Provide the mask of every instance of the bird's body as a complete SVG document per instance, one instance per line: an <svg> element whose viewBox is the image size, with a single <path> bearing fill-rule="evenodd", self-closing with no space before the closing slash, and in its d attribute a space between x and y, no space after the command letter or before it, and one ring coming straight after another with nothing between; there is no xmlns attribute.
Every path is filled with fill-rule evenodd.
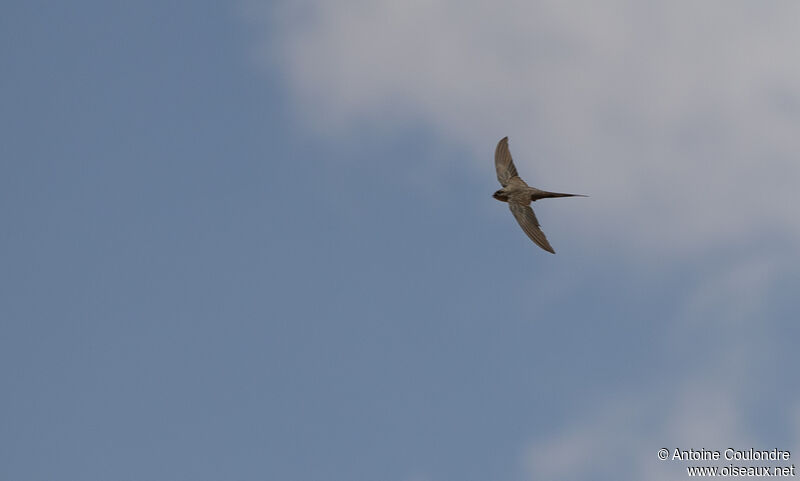
<svg viewBox="0 0 800 481"><path fill-rule="evenodd" d="M508 148L508 136L499 141L495 154L495 165L498 179L503 188L494 193L493 197L498 200L509 204L509 208L523 230L531 240L543 249L554 254L554 250L541 230L540 225L530 205L537 200L545 198L583 196L583 195L550 192L531 187L525 182L518 175Z"/></svg>

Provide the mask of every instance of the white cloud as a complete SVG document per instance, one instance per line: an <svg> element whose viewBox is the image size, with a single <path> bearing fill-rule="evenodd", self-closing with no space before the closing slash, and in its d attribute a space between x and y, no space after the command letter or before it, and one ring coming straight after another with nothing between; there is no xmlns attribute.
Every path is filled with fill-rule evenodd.
<svg viewBox="0 0 800 481"><path fill-rule="evenodd" d="M725 387L707 382L696 383L694 379L687 382L678 392L670 393L658 388L650 392L623 396L615 395L612 400L579 417L561 431L533 442L526 451L524 461L529 479L574 480L585 479L634 480L642 479L665 480L686 476L685 468L690 465L707 465L720 463L689 463L678 460L661 461L657 456L658 449L667 448L672 455L674 449L705 449L722 451L728 447L745 448L762 448L741 430L742 422L741 408L736 404L735 397Z"/></svg>
<svg viewBox="0 0 800 481"><path fill-rule="evenodd" d="M758 447L744 420L750 396L738 376L751 377L768 360L758 353L772 339L775 320L759 319L759 329L746 329L764 308L765 295L800 244L799 191L795 185L800 176L800 63L797 58L799 4L786 1L759 3L735 0L652 2L628 1L412 0L405 2L351 0L282 3L269 11L264 58L281 72L303 123L323 135L354 137L364 131L389 133L399 125L422 123L449 143L466 147L474 156L463 165L480 175L493 176L491 157L496 140L508 134L521 175L537 187L592 195L577 206L546 207L570 215L573 221L557 226L560 236L583 240L586 249L631 253L660 259L716 257L702 264L695 288L665 334L664 343L703 367L663 388L656 379L626 395L616 393L557 432L543 434L531 444L525 457L531 479L673 479L685 476L684 464L658 461L656 451L662 447L725 449L729 444ZM687 347L685 331L708 336L707 348L694 353L700 342ZM564 215L539 214L547 229Z"/></svg>
<svg viewBox="0 0 800 481"><path fill-rule="evenodd" d="M757 257L728 268L722 268L703 277L671 322L665 323L664 349L672 358L655 369L647 382L637 382L628 393L615 391L593 396L595 402L591 408L572 415L566 424L555 432L543 433L527 447L523 461L530 479L574 480L583 479L636 480L641 479L668 480L686 476L686 467L697 465L728 465L728 462L686 462L675 460L662 461L657 458L658 449L706 449L723 451L730 447L737 449L793 449L800 438L797 428L800 410L794 402L778 403L779 397L793 396L793 391L763 393L758 380L777 365L765 352L771 349L776 320L763 318L757 314L764 311L772 273L781 270L770 265L772 261ZM772 416L794 422L792 445L775 445L774 439L764 439L763 423L767 412Z"/></svg>
<svg viewBox="0 0 800 481"><path fill-rule="evenodd" d="M490 175L493 143L507 133L523 176L542 188L591 193L592 199L580 205L582 230L594 233L588 241L626 250L643 246L642 252L680 255L731 242L760 247L769 236L800 237L800 219L794 211L800 197L794 184L800 176L798 122L800 118L800 65L795 59L800 33L795 25L800 5L792 2L758 3L741 1L677 2L604 2L428 0L401 2L352 0L281 3L270 11L265 57L279 69L306 125L333 134L354 134L366 128L386 132L405 123L422 122L449 142L470 147L481 175Z"/></svg>
<svg viewBox="0 0 800 481"><path fill-rule="evenodd" d="M779 259L760 253L755 253L731 265L724 265L720 269L706 273L687 300L682 314L676 321L677 326L690 329L695 326L712 326L723 332L727 332L733 335L742 332L744 327L753 320L762 309L764 300L772 285L773 274L780 272Z"/></svg>

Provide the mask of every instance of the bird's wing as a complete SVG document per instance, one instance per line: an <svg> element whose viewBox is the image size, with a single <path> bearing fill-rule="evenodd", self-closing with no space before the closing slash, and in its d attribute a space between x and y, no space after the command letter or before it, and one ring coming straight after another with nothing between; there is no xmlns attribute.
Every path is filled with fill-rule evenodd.
<svg viewBox="0 0 800 481"><path fill-rule="evenodd" d="M545 235L540 229L540 225L531 206L512 202L509 202L509 206L512 213L523 230L533 242L543 249L551 253L555 254L555 252L549 243Z"/></svg>
<svg viewBox="0 0 800 481"><path fill-rule="evenodd" d="M507 185L510 179L518 175L517 171L514 165L508 146L508 137L504 137L497 144L495 155L495 166L498 180L503 187Z"/></svg>

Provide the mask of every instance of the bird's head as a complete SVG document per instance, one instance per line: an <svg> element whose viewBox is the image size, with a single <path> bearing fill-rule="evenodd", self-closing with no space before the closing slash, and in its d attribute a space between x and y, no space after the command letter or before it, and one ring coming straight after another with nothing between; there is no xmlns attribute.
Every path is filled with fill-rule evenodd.
<svg viewBox="0 0 800 481"><path fill-rule="evenodd" d="M507 200L507 196L505 194L502 189L493 193L492 196L494 198L501 201L505 201Z"/></svg>

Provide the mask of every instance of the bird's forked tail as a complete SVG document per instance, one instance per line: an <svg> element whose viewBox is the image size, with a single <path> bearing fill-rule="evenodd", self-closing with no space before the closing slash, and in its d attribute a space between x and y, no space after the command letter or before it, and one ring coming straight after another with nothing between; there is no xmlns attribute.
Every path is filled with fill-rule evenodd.
<svg viewBox="0 0 800 481"><path fill-rule="evenodd" d="M586 195L578 194L562 193L543 191L532 195L532 200L546 198L569 197L575 196L582 197L589 197Z"/></svg>

